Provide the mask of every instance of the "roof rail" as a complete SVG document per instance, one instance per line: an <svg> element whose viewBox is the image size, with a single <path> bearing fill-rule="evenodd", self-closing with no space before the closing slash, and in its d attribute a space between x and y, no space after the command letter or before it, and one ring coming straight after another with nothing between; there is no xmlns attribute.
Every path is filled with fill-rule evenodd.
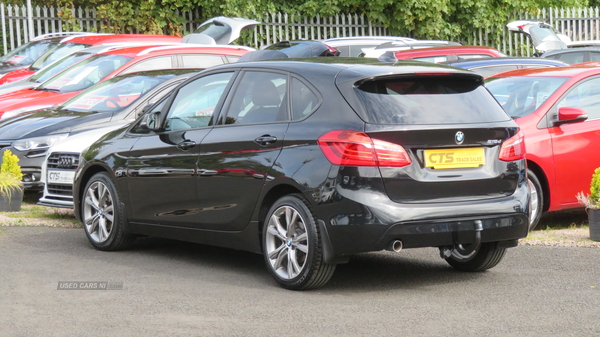
<svg viewBox="0 0 600 337"><path fill-rule="evenodd" d="M180 44L155 47L146 49L137 54L140 55L145 55L157 51L173 49L189 48L191 49L201 47L215 47L222 48L235 49L240 50L255 51L256 49L250 47L238 45L224 45L202 44L182 43Z"/></svg>
<svg viewBox="0 0 600 337"><path fill-rule="evenodd" d="M56 32L54 33L50 33L44 34L37 36L30 41L33 41L40 40L55 37L67 36L74 35L82 35L86 33L82 32Z"/></svg>

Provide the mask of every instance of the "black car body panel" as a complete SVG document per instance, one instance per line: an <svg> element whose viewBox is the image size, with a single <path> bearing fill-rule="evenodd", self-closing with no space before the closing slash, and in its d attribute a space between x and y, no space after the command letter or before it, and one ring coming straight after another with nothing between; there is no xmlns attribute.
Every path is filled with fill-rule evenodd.
<svg viewBox="0 0 600 337"><path fill-rule="evenodd" d="M284 196L300 194L306 199L319 227L326 263L338 263L351 254L388 248L391 242L401 240L405 247L438 247L485 242L500 242L497 247L511 247L528 232L529 192L524 158L500 161L499 156L505 142L518 136L518 127L493 99L486 110L477 112L489 116L476 123L465 122L461 116L456 124L374 124L371 109L356 93L368 81L414 80L415 76L430 76L434 84L437 77L444 76L479 90L483 82L482 76L453 68L408 61L393 66L353 64L351 59L333 63L330 59L311 63L292 61L250 62L213 67L188 80L173 91L168 101L152 108L146 116L127 129L112 132L91 146L83 155L75 180L75 215L82 219L84 188L96 173L106 172L116 187L128 218L125 225L130 233L167 237L262 253L261 232L271 205ZM325 153L326 135L341 129L374 141L377 146L404 147L410 163L404 166L335 164ZM236 115L241 102L246 107L251 96L244 94L246 78L253 78L256 84L261 76L273 78L272 83L280 83L277 118L265 121L244 123L253 109ZM212 103L210 123L177 129L179 100L185 100L188 87L201 92L211 80L220 84L220 98ZM472 168L441 169L424 163L423 151L478 148L486 159ZM194 117L204 116L206 109L194 108ZM268 96L269 86L262 86L262 96ZM300 97L307 97L308 106L301 105ZM252 96L253 108L262 104ZM226 76L226 82L216 76Z"/></svg>

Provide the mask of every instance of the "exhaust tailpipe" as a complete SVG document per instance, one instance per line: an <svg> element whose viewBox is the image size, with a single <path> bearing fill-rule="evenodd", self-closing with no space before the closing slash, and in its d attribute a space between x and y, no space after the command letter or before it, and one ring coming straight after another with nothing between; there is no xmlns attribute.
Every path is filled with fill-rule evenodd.
<svg viewBox="0 0 600 337"><path fill-rule="evenodd" d="M400 252L403 248L403 245L402 241L398 240L392 240L386 249L390 251L396 252Z"/></svg>

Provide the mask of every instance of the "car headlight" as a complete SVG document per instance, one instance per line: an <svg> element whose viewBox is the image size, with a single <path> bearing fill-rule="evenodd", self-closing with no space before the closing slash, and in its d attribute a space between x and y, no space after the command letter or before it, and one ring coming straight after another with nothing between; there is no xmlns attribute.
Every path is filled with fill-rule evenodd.
<svg viewBox="0 0 600 337"><path fill-rule="evenodd" d="M10 118L27 112L31 112L48 108L52 106L53 105L38 105L36 106L31 106L13 110L10 110L5 112L0 116L0 120Z"/></svg>
<svg viewBox="0 0 600 337"><path fill-rule="evenodd" d="M54 144L68 137L67 133L63 134L56 134L40 137L29 138L18 140L12 143L12 145L16 150L23 151L29 151L28 156L39 156L44 155L48 148Z"/></svg>

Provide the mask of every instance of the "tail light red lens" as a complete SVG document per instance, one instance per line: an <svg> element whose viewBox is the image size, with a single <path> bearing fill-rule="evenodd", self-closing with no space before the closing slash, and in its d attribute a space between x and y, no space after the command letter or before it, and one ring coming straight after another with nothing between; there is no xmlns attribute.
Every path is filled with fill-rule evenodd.
<svg viewBox="0 0 600 337"><path fill-rule="evenodd" d="M347 166L368 166L401 167L411 165L411 160L405 149L400 145L384 141L371 138L364 133L356 131L340 130L335 130L325 134L318 139L318 143L321 149L329 161L334 165Z"/></svg>
<svg viewBox="0 0 600 337"><path fill-rule="evenodd" d="M340 54L340 51L326 44L325 45L327 48L329 52L330 53L334 56L338 56L336 55Z"/></svg>
<svg viewBox="0 0 600 337"><path fill-rule="evenodd" d="M503 143L499 155L499 159L505 161L513 161L518 160L525 159L526 150L525 145L524 138L524 134L520 131Z"/></svg>

